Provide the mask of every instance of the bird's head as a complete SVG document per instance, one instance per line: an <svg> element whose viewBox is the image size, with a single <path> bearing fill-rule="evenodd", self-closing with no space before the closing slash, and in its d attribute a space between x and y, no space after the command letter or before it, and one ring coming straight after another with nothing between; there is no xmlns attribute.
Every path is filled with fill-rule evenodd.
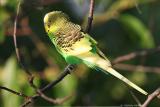
<svg viewBox="0 0 160 107"><path fill-rule="evenodd" d="M52 11L54 12L50 12L45 15L44 19L44 23L45 29L47 33L53 33L53 34L57 32L59 29L59 28L63 28L63 27L65 24L69 19L69 17L64 13L60 11Z"/></svg>

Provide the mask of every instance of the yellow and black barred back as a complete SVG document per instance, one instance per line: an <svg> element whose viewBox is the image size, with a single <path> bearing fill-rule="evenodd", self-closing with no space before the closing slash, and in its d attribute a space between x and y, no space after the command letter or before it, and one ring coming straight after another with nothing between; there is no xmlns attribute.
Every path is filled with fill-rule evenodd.
<svg viewBox="0 0 160 107"><path fill-rule="evenodd" d="M62 35L57 35L55 39L55 42L57 45L58 46L61 48L62 48L66 51L71 50L73 50L72 45L73 45L77 42L81 40L83 37L84 39L84 35L82 35L82 33L78 31L79 32L75 31L71 31L71 32L66 33L68 34Z"/></svg>

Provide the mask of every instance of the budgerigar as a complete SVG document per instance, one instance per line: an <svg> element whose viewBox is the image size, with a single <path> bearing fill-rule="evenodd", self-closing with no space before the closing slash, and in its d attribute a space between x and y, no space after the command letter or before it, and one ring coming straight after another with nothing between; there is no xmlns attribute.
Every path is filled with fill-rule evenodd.
<svg viewBox="0 0 160 107"><path fill-rule="evenodd" d="M112 67L109 60L108 60L105 56L97 47L97 43L89 34L82 32L81 28L78 24L74 24L74 23L70 21L69 16L64 13L60 11L52 11L54 12L47 13L44 18L44 23L45 29L50 39L55 46L57 50L65 59L67 63L72 64L76 64L83 63L87 65L87 66L97 70L103 71L104 73L108 73L116 77L135 89L145 95L149 94L148 93L130 81L115 70Z"/></svg>

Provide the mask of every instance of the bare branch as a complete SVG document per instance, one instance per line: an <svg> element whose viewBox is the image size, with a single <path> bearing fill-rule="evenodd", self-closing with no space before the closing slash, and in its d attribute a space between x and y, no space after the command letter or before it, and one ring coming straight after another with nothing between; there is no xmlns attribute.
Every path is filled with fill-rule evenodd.
<svg viewBox="0 0 160 107"><path fill-rule="evenodd" d="M41 97L47 101L52 103L55 104L61 104L65 102L67 100L73 96L73 94L70 95L63 98L61 98L53 99L49 97L44 94L39 90L38 89L38 93L40 96Z"/></svg>
<svg viewBox="0 0 160 107"><path fill-rule="evenodd" d="M14 90L1 86L0 85L0 89L2 89L9 92L14 94L25 98L29 98L30 97L22 93L14 91Z"/></svg>
<svg viewBox="0 0 160 107"><path fill-rule="evenodd" d="M147 107L150 102L155 98L156 98L156 97L160 99L160 88L159 88L156 90L148 96L148 97L141 107Z"/></svg>
<svg viewBox="0 0 160 107"><path fill-rule="evenodd" d="M93 19L94 5L94 0L90 0L90 6L88 19L87 24L87 26L85 30L86 33L89 33L91 29Z"/></svg>
<svg viewBox="0 0 160 107"><path fill-rule="evenodd" d="M133 98L139 106L140 104L141 106L141 103L137 96L135 95L133 91L129 89L129 91Z"/></svg>
<svg viewBox="0 0 160 107"><path fill-rule="evenodd" d="M139 65L135 65L125 64L120 64L122 63L114 65L114 68L123 70L132 71L146 72L151 72L154 73L152 72L156 73L160 73L160 67L152 67Z"/></svg>
<svg viewBox="0 0 160 107"><path fill-rule="evenodd" d="M18 61L19 62L21 66L28 75L29 77L29 82L31 87L34 88L37 93L39 93L40 92L36 85L33 83L34 78L31 73L32 72L29 72L28 68L27 68L22 60L20 55L19 50L17 43L16 35L17 25L17 21L20 8L21 1L19 1L18 4L16 16L14 23L14 30L13 34L14 44L16 52L16 54ZM38 95L36 95L34 96L29 98L27 102L26 102L21 106L26 106L32 102L32 100L38 97ZM1 87L4 89L17 95L22 95L20 96L24 95L26 97L25 95L14 91L7 88ZM44 97L44 95L41 91L41 95L43 95ZM52 99L50 98L51 99L47 101L49 101ZM47 98L46 96L45 98Z"/></svg>
<svg viewBox="0 0 160 107"><path fill-rule="evenodd" d="M155 53L160 51L160 46L158 46L158 47L150 49L146 49L141 51L132 52L128 54L121 56L118 57L112 61L112 64L116 64L122 62L127 61L140 56L145 56L146 55Z"/></svg>
<svg viewBox="0 0 160 107"><path fill-rule="evenodd" d="M73 65L69 64L59 76L58 78L49 84L47 85L43 88L40 90L43 92L49 89L54 86L62 80L65 78L63 77L65 77L72 72L75 67L75 65Z"/></svg>
<svg viewBox="0 0 160 107"><path fill-rule="evenodd" d="M14 28L13 35L14 45L16 53L17 58L19 63L20 63L21 66L24 70L29 76L33 76L32 75L29 71L27 67L25 65L21 58L19 51L19 49L17 43L16 33L17 29L17 22L20 9L21 1L22 0L19 0L17 7L17 11L14 23Z"/></svg>
<svg viewBox="0 0 160 107"><path fill-rule="evenodd" d="M14 29L13 36L15 49L18 61L20 62L20 58L19 51L17 44L16 34L17 26L17 21L19 12L20 8L19 10L21 2L19 1L18 3L16 17L14 23Z"/></svg>
<svg viewBox="0 0 160 107"><path fill-rule="evenodd" d="M139 0L117 0L119 1L115 1L107 10L107 11L100 15L97 15L95 16L93 25L99 25L103 23L105 23L110 20L113 19L117 18L122 11L135 7L138 9L139 12L139 8L136 6L140 3L143 4L145 3L154 2L157 0L147 0L143 1Z"/></svg>
<svg viewBox="0 0 160 107"><path fill-rule="evenodd" d="M33 96L28 99L27 100L24 104L21 105L21 107L25 107L31 103L32 103L34 99L35 100L39 97L40 97L44 99L49 102L53 103L54 104L62 104L66 101L70 99L74 94L74 93L71 94L62 98L59 98L53 99L49 97L44 94L39 90L38 90L37 94Z"/></svg>
<svg viewBox="0 0 160 107"><path fill-rule="evenodd" d="M25 107L31 103L34 102L32 101L36 99L40 96L37 94L33 96L28 99L24 102L25 103L21 105L21 107Z"/></svg>

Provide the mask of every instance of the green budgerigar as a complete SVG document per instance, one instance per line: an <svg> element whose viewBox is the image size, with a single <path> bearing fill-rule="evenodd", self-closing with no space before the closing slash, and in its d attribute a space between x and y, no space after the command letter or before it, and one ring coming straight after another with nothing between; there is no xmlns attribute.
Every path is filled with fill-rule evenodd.
<svg viewBox="0 0 160 107"><path fill-rule="evenodd" d="M52 42L55 46L57 50L65 59L67 63L72 64L76 64L83 63L87 65L89 67L93 68L93 69L102 71L107 74L108 73L116 77L135 89L145 95L149 94L148 93L130 81L115 70L112 67L109 60L105 57L105 55L96 47L97 43L89 34L82 32L81 28L78 24L74 24L74 23L70 21L69 16L64 13L60 11L52 11L54 12L47 13L44 18L44 23L45 29L48 35Z"/></svg>

